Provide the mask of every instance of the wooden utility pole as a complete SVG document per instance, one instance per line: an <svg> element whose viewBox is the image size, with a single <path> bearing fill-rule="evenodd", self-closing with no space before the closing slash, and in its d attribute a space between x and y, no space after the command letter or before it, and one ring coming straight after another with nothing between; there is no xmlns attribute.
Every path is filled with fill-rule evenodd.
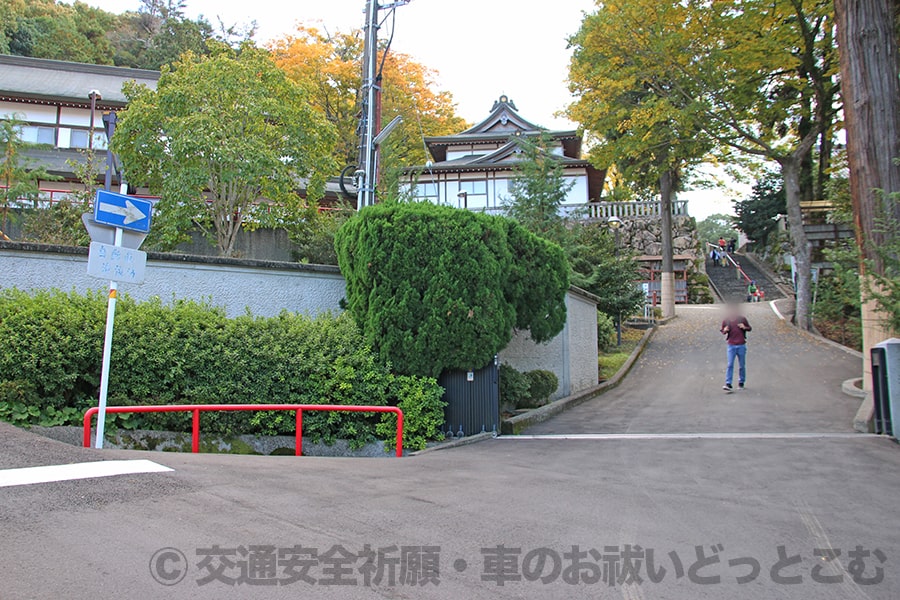
<svg viewBox="0 0 900 600"><path fill-rule="evenodd" d="M890 337L874 300L867 296L865 282L873 283L866 272L866 261L880 274L884 267L877 249L883 248L893 232L879 225L887 222L900 223L900 204L892 194L900 193L900 109L900 66L894 16L895 0L835 0L838 40L840 52L841 89L847 138L847 150L850 175L849 179L858 246L861 250L862 312L864 367L864 389L872 389L870 351L873 345Z"/></svg>

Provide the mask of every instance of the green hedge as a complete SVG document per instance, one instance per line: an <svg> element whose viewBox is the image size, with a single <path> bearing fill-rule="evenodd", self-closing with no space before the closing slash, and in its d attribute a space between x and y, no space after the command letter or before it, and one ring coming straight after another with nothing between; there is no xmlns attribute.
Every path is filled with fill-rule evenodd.
<svg viewBox="0 0 900 600"><path fill-rule="evenodd" d="M271 318L244 316L230 320L220 309L192 301L136 303L125 297L118 302L111 370L109 405L229 403L273 403L399 405L406 414L405 446L418 449L438 434L443 417L442 389L434 379L395 375L368 347L349 315L310 317L287 313ZM21 423L57 424L61 420L77 424L84 409L96 403L105 315L105 296L43 291L32 295L12 290L0 294L0 418ZM377 438L393 440L395 416L340 413L310 413L304 416L304 433L314 440L350 439L356 447ZM201 431L213 434L293 434L293 412L264 413L204 413ZM121 426L188 431L191 421L184 413L118 416L111 420Z"/></svg>
<svg viewBox="0 0 900 600"><path fill-rule="evenodd" d="M387 203L367 208L345 223L335 235L339 266L346 279L348 309L362 329L367 343L400 372L409 375L437 376L445 370L478 368L488 364L512 337L513 329L528 330L535 341L548 341L561 331L566 321L565 293L568 287L568 266L561 248L534 235L508 219L427 203Z"/></svg>

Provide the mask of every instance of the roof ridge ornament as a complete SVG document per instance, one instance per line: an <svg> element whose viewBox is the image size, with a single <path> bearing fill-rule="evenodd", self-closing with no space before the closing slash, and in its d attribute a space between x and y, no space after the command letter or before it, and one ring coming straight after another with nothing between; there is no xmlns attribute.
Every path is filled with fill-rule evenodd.
<svg viewBox="0 0 900 600"><path fill-rule="evenodd" d="M506 94L502 94L497 101L495 101L491 109L491 113L496 111L503 106L507 106L514 111L519 112L515 104Z"/></svg>

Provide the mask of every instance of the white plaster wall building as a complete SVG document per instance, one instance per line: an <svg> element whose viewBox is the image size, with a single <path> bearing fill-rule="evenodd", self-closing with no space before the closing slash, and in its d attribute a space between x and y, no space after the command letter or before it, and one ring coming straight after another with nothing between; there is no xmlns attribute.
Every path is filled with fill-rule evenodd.
<svg viewBox="0 0 900 600"><path fill-rule="evenodd" d="M405 176L405 186L418 199L472 210L501 211L505 202L510 196L510 185L515 177L515 167L521 156L520 138L536 138L544 133L551 141L549 151L562 163L566 178L573 184L564 205L564 210L578 208L600 199L606 171L598 170L582 157L582 139L577 131L548 131L523 118L512 101L505 94L495 102L487 119L456 135L425 138L425 142L433 160L423 166L407 169Z"/></svg>
<svg viewBox="0 0 900 600"><path fill-rule="evenodd" d="M39 181L43 200L51 202L60 199L75 186L79 187L71 163L84 160L82 151L89 149L106 151L107 143L103 120L103 115L124 109L128 101L122 90L124 83L132 81L155 89L160 76L159 72L154 71L14 56L0 55L0 119L14 118L23 123L20 132L21 140L35 145L25 150L26 157L36 166L42 167L56 179ZM91 92L96 92L92 107ZM118 183L118 176L114 174L113 182Z"/></svg>

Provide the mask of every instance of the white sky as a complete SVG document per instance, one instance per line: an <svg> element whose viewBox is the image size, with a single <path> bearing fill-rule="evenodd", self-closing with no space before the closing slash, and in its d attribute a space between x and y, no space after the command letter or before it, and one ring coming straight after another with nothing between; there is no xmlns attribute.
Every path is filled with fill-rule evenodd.
<svg viewBox="0 0 900 600"><path fill-rule="evenodd" d="M452 92L460 115L472 123L486 116L494 100L506 93L516 104L522 116L538 124L553 128L574 128L573 124L557 114L571 101L566 82L570 53L567 48L567 38L578 30L583 12L593 10L594 0L557 0L553 2L538 2L534 0L412 0L410 4L397 9L397 28L392 49L410 55L423 64L438 71L439 88ZM264 42L290 33L298 22L320 25L330 30L358 28L363 25L365 0L187 0L187 14L192 17L202 14L214 24L219 17L226 24L246 24L255 20L258 25L257 42ZM689 212L700 219L714 212L731 212L731 201L721 189L685 193L680 196L691 200ZM140 0L86 0L90 4L116 13L138 8Z"/></svg>

